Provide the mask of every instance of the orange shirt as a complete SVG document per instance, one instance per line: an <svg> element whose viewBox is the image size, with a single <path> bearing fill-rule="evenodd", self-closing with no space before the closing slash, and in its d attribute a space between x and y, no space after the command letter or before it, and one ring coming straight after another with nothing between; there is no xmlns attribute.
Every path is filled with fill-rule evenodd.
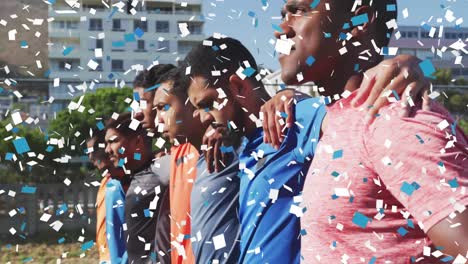
<svg viewBox="0 0 468 264"><path fill-rule="evenodd" d="M170 199L171 227L171 264L190 263L194 263L194 258L190 238L194 234L191 234L190 207L190 201L191 193L197 170L196 167L199 156L198 150L190 144L186 143L172 148L171 153L172 157L171 161L170 184Z"/></svg>
<svg viewBox="0 0 468 264"><path fill-rule="evenodd" d="M107 244L106 231L106 221L105 217L106 213L105 206L105 195L106 187L109 177L107 176L101 180L100 186L98 190L96 202L97 208L97 215L96 238L96 243L99 254L99 258L100 262L103 261L109 261L110 256Z"/></svg>

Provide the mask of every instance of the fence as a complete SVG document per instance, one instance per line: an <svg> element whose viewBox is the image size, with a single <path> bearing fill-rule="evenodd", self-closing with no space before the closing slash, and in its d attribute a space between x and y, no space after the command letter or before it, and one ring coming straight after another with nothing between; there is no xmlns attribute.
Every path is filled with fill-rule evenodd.
<svg viewBox="0 0 468 264"><path fill-rule="evenodd" d="M96 200L97 188L83 183L76 183L69 186L62 184L39 184L32 186L28 186L20 184L0 184L0 235L11 234L22 236L23 234L30 236L38 233L47 232L80 230L82 227L87 230L94 231L96 222L95 218L96 212L95 204Z"/></svg>

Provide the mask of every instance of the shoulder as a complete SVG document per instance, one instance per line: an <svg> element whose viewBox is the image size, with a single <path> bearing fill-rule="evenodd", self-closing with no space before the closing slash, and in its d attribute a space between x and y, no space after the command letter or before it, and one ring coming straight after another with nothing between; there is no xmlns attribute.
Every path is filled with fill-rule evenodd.
<svg viewBox="0 0 468 264"><path fill-rule="evenodd" d="M304 99L299 101L295 104L295 118L301 125L301 121L307 123L311 122L312 124L316 120L321 122L326 112L326 105L322 102L320 98L316 97Z"/></svg>

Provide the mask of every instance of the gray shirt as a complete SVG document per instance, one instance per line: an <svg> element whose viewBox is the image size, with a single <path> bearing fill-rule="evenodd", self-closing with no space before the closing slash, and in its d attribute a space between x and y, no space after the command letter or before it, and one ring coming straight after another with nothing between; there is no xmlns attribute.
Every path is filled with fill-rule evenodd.
<svg viewBox="0 0 468 264"><path fill-rule="evenodd" d="M206 264L217 260L221 263L237 263L239 256L239 243L240 227L238 214L239 208L239 179L238 175L239 167L239 162L236 154L228 163L229 165L222 172L209 174L206 168L206 163L203 154L200 158L197 164L197 176L192 190L191 199L191 235L197 239L192 242L192 247L195 258L195 263Z"/></svg>

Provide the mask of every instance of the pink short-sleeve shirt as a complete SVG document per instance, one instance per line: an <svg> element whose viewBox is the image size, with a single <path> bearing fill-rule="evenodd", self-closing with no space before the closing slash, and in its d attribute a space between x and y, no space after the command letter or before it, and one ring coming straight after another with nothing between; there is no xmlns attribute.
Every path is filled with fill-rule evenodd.
<svg viewBox="0 0 468 264"><path fill-rule="evenodd" d="M426 255L430 246L430 253L435 251L426 233L433 226L453 212L463 209L468 203L468 157L466 137L460 129L451 125L455 122L441 105L433 103L432 112L419 110L409 118L399 118L400 105L395 103L381 109L380 114L372 124L366 125L364 121L365 112L350 106L354 93L350 97L341 100L327 108L327 126L319 143L305 182L302 205L307 209L302 219L302 227L307 233L302 238L302 254L305 263L411 263L411 259L419 263L434 263L434 259Z"/></svg>

